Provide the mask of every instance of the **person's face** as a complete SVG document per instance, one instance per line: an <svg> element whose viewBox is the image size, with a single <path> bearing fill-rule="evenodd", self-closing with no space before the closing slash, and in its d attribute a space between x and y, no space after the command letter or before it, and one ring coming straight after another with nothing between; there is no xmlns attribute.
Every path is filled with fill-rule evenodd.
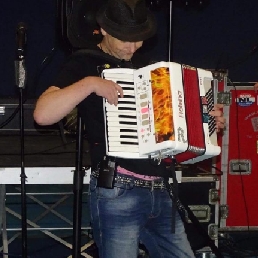
<svg viewBox="0 0 258 258"><path fill-rule="evenodd" d="M125 42L113 37L107 33L102 29L102 33L104 37L102 44L104 44L105 47L109 54L119 59L130 60L135 52L142 46L143 42L144 41L134 42Z"/></svg>

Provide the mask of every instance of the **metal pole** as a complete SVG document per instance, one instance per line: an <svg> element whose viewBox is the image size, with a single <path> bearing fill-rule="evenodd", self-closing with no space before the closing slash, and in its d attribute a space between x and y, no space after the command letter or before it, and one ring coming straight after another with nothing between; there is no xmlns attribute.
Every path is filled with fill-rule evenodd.
<svg viewBox="0 0 258 258"><path fill-rule="evenodd" d="M72 258L78 258L82 256L80 256L81 242L81 231L82 209L82 201L83 183L83 179L85 175L85 172L82 167L83 147L83 125L81 117L78 114L77 119L77 131L76 154L76 168L74 172L73 183L73 191L74 195L73 208L73 253Z"/></svg>
<svg viewBox="0 0 258 258"><path fill-rule="evenodd" d="M16 33L17 53L17 57L15 61L15 73L16 85L19 89L20 92L19 97L20 121L20 153L21 161L20 159L21 171L21 204L22 238L22 257L27 258L27 218L26 195L26 180L24 160L24 111L23 102L24 104L23 94L27 80L26 76L25 61L25 51L26 43L27 37L26 39L27 26L24 22L20 22L17 27Z"/></svg>

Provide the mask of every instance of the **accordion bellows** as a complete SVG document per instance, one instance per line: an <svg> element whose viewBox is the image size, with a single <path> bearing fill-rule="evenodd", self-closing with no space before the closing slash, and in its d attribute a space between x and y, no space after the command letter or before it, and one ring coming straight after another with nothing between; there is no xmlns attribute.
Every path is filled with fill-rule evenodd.
<svg viewBox="0 0 258 258"><path fill-rule="evenodd" d="M158 158L162 159L170 156L174 156L178 163L194 163L219 155L221 150L217 143L217 135L215 131L215 119L208 114L213 108L216 97L217 89L211 72L206 70L172 62L159 62L139 69L119 68L105 69L102 74L102 78L114 81L123 88L124 97L120 98L117 106L111 105L104 98L104 112L107 155L112 156L126 158Z"/></svg>

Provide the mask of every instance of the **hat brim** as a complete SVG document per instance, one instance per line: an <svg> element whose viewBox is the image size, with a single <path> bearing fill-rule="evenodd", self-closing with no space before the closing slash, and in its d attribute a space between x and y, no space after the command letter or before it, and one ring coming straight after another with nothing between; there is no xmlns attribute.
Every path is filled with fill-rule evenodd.
<svg viewBox="0 0 258 258"><path fill-rule="evenodd" d="M122 41L134 42L143 41L151 37L156 33L157 27L156 20L153 14L149 11L147 13L147 18L146 22L137 26L132 27L128 26L122 26L116 23L115 23L106 17L105 10L105 6L102 6L98 12L96 16L96 19L101 28L102 28L109 34L113 37L114 37Z"/></svg>

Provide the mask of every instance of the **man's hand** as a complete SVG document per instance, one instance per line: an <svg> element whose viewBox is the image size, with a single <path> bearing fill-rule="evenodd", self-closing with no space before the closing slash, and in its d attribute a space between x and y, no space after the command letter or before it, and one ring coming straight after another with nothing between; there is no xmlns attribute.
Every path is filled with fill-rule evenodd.
<svg viewBox="0 0 258 258"><path fill-rule="evenodd" d="M209 113L210 115L215 117L216 121L216 131L217 133L221 131L221 130L225 128L226 120L224 116L223 115L223 110L222 112L223 104L216 104L211 112Z"/></svg>
<svg viewBox="0 0 258 258"><path fill-rule="evenodd" d="M121 86L110 80L108 80L100 78L95 78L96 81L94 83L94 91L97 95L107 99L108 103L111 104L117 105L118 103L118 97L123 97L123 90Z"/></svg>
<svg viewBox="0 0 258 258"><path fill-rule="evenodd" d="M255 92L258 92L258 82L254 84L254 88Z"/></svg>

